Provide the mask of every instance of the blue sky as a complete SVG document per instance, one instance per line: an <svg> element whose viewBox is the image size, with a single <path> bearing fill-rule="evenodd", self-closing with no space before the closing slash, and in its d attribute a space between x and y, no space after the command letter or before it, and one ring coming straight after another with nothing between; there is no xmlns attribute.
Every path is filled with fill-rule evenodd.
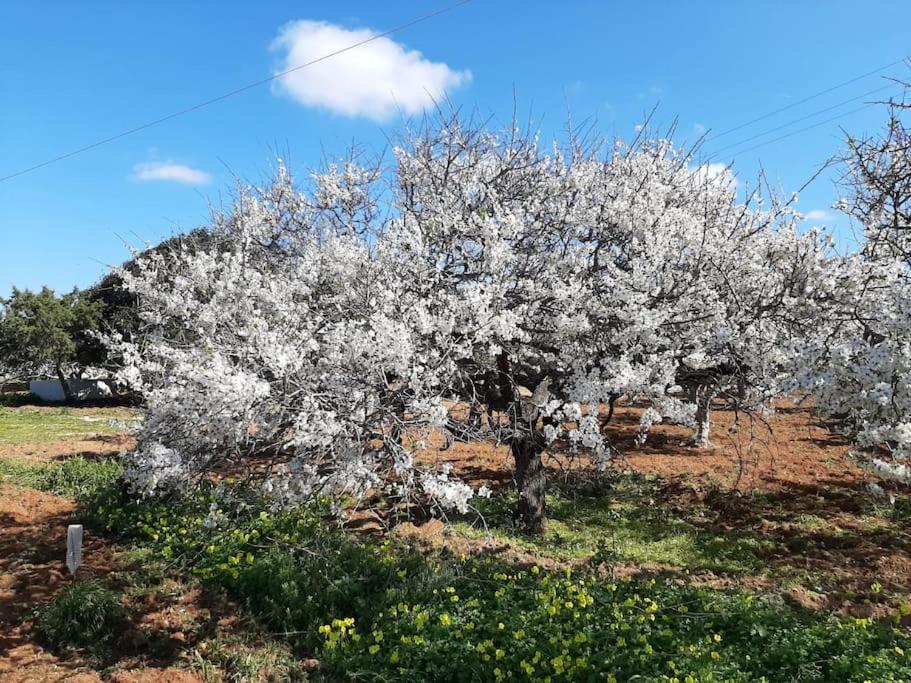
<svg viewBox="0 0 911 683"><path fill-rule="evenodd" d="M299 70L293 82L261 87L0 184L0 296L14 286L34 288L47 284L60 291L88 285L128 255L124 243L150 242L205 223L211 202L217 204L229 193L233 175L256 182L269 172L277 152L300 174L355 143L369 150L381 150L403 122L399 112L418 113L428 92L445 88L454 103L505 123L512 114L514 95L524 116L531 112L546 137L562 130L567 119L597 119L603 132L630 138L646 112L659 103L657 122L679 119L679 140L694 140L702 130L721 132L908 55L911 5L893 2L624 2L477 0L397 34L349 53L333 67L329 59L310 77ZM3 3L0 18L0 177L259 79L366 30L382 31L439 8L446 0L411 2L297 2ZM751 147L889 95L885 90L724 151L718 161L733 162L738 179L749 180L761 165L781 190L797 190L841 144L841 127L856 133L877 131L883 118L883 109L873 106L779 142ZM883 75L911 77L906 66L896 66L705 144L708 153L886 85ZM801 194L799 206L804 212L827 212L837 195L832 170ZM847 223L815 213L831 224L843 245L850 241Z"/></svg>

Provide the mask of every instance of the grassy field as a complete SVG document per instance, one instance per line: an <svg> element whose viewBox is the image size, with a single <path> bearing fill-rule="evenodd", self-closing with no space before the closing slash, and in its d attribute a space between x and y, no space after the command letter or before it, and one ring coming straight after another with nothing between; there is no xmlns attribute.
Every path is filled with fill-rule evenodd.
<svg viewBox="0 0 911 683"><path fill-rule="evenodd" d="M111 435L118 433L118 427L112 423L132 418L135 413L129 409L115 408L21 407L11 407L0 404L0 445L6 445L26 443L51 443L60 441L84 439L96 436Z"/></svg>
<svg viewBox="0 0 911 683"><path fill-rule="evenodd" d="M505 484L474 514L452 519L448 528L415 520L387 532L339 529L322 506L277 513L262 510L253 491L234 484L234 498L249 505L224 512L232 522L212 529L206 521L217 498L206 492L164 503L128 500L117 482L119 463L85 453L85 439L113 432L78 428L130 418L128 411L5 408L0 429L0 511L12 523L0 535L0 568L8 578L0 595L0 623L9 630L16 658L0 655L0 675L20 668L37 681L58 671L86 671L111 680L364 680L865 681L911 681L911 577L905 572L911 547L905 497L893 504L872 498L844 482L828 482L798 497L789 486L744 491L687 472L694 462L681 459L679 476L643 473L632 467L597 477L555 477L549 492L549 525L543 537L526 537L511 524L514 495ZM86 524L88 543L83 578L70 585L59 581L63 530L74 519ZM53 460L18 457L24 447L54 451Z"/></svg>
<svg viewBox="0 0 911 683"><path fill-rule="evenodd" d="M552 486L549 493L549 524L543 536L529 537L515 530L510 519L516 496L503 492L478 506L480 514L454 520L452 535L478 542L491 538L524 555L564 564L595 563L626 573L643 569L670 574L684 573L715 585L742 585L786 592L789 598L808 603L824 601L830 609L847 608L865 614L870 608L911 599L911 575L907 574L911 537L911 508L906 497L893 504L855 493L835 497L842 507L824 499L808 509L807 502L761 492L744 495L713 489L699 501L678 485L669 485L662 478L627 472L612 476L602 491L580 494L576 487ZM886 571L870 571L879 563Z"/></svg>
<svg viewBox="0 0 911 683"><path fill-rule="evenodd" d="M536 556L562 561L589 560L596 556L611 564L649 564L684 569L757 574L764 567L762 553L771 549L770 542L755 534L737 531L723 532L704 529L670 513L664 506L654 504L661 482L656 478L629 474L612 478L611 483L598 495L579 495L570 488L553 487L550 492L548 527L542 536L530 537L516 532L511 525L511 512L515 505L515 494L501 494L480 505L484 523L470 519L460 520L453 526L456 533L475 539L495 538Z"/></svg>

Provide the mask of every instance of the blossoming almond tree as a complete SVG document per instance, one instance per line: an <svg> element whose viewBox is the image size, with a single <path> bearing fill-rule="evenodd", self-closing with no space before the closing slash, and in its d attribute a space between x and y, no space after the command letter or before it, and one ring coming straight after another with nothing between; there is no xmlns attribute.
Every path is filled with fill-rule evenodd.
<svg viewBox="0 0 911 683"><path fill-rule="evenodd" d="M830 279L831 302L818 317L822 324L817 332L804 338L800 374L803 389L813 392L818 408L839 419L856 443L855 455L861 463L883 478L911 483L911 297L911 139L903 119L909 108L905 100L889 102L887 126L883 135L861 139L849 137L844 180L845 196L838 205L862 227L864 239L860 252L848 256L831 265L835 276Z"/></svg>
<svg viewBox="0 0 911 683"><path fill-rule="evenodd" d="M230 211L215 214L210 238L195 247L155 251L120 275L137 300L141 334L111 342L125 362L121 377L144 394L147 414L129 474L138 491L153 492L181 486L220 467L242 467L259 478L277 505L319 494L361 495L373 489L395 496L426 495L440 507L467 510L474 491L447 471L420 466L414 454L440 428L461 440L497 439L511 447L519 496L516 520L529 531L540 531L546 522L544 449L556 447L589 453L600 466L612 455L601 425L600 405L623 394L653 402L647 420L700 421L697 441L707 442L709 401L733 377L764 400L779 389L786 335L793 333L808 279L819 267L820 239L796 234L789 210L777 205L768 210L738 203L731 187L693 169L693 156L660 139L608 148L574 143L548 152L515 129L496 135L453 118L410 132L395 150L393 168L346 161L314 175L309 188L299 190L281 164L270 186L242 187ZM691 403L679 390L690 387Z"/></svg>

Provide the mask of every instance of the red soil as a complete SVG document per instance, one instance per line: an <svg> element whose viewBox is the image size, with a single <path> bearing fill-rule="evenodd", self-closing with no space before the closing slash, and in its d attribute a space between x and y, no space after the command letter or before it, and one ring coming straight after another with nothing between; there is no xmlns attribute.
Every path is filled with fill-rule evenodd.
<svg viewBox="0 0 911 683"><path fill-rule="evenodd" d="M740 430L733 430L735 417L732 411L718 410L712 412L712 446L702 449L687 445L692 435L689 429L675 425L658 424L653 427L644 446L635 445L642 408L619 406L606 430L617 453L610 466L616 469L630 469L645 474L653 474L672 480L682 478L695 485L711 485L743 491L753 490L780 491L786 488L803 487L816 488L830 486L857 487L875 479L847 459L848 445L843 437L827 427L808 407L781 406L776 413L765 419L742 415ZM453 443L449 449L439 450L444 442L442 437L428 438L428 447L420 455L424 463L451 463L456 471L476 483L503 484L510 482L512 465L509 447L491 442ZM547 465L554 469L586 465L585 455L574 459L561 451L545 454Z"/></svg>

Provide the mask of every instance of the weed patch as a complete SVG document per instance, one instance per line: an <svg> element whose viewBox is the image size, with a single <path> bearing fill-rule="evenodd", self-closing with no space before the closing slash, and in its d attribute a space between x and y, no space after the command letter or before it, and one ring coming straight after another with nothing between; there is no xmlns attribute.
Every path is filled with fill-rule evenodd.
<svg viewBox="0 0 911 683"><path fill-rule="evenodd" d="M59 650L74 648L90 650L97 654L102 653L120 630L127 615L120 603L118 595L96 581L78 581L62 590L55 598L36 612L36 625L39 631L52 647Z"/></svg>
<svg viewBox="0 0 911 683"><path fill-rule="evenodd" d="M83 498L90 497L100 490L113 484L122 472L122 466L114 459L91 460L78 456L60 462L44 463L36 463L0 458L0 479L14 484L73 498Z"/></svg>

